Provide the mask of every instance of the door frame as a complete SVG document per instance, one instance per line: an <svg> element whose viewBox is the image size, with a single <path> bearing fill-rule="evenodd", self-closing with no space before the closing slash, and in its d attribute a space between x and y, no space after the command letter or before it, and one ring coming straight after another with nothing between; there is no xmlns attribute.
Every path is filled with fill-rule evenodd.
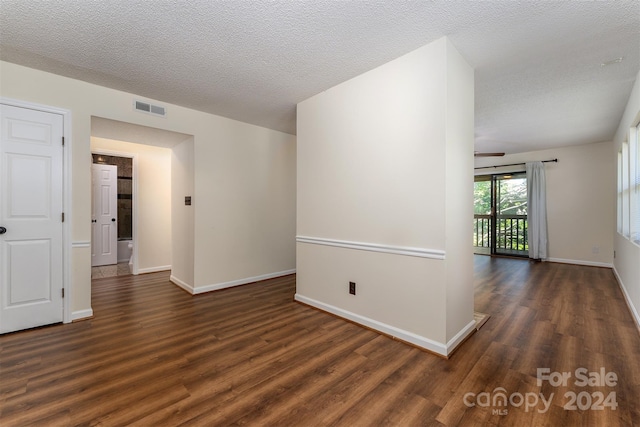
<svg viewBox="0 0 640 427"><path fill-rule="evenodd" d="M138 157L137 153L125 152L107 149L91 149L91 154L122 157L132 159L132 209L133 213L132 218L132 237L133 247L132 256L133 256L132 275L139 275L138 260L138 251L139 247L138 242Z"/></svg>
<svg viewBox="0 0 640 427"><path fill-rule="evenodd" d="M0 97L0 104L16 107L61 115L63 119L63 136L64 140L63 159L63 184L62 188L63 196L63 207L65 218L62 224L62 229L63 287L65 295L63 299L63 323L70 323L74 317L71 311L71 300L73 297L71 274L71 256L72 248L90 248L90 241L72 241L71 232L71 227L73 215L72 208L72 164L71 166L72 142L71 111L67 109L4 97ZM78 317L85 317L83 313Z"/></svg>

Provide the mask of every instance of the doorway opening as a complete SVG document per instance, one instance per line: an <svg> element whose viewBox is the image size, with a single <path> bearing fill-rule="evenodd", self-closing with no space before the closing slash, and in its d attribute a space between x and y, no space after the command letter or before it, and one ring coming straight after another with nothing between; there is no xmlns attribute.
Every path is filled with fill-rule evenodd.
<svg viewBox="0 0 640 427"><path fill-rule="evenodd" d="M184 205L185 195L193 196L193 158L194 136L145 126L92 116L91 121L91 153L97 155L91 160L100 163L97 157L102 157L104 163L111 156L116 164L119 157L131 160L131 179L129 179L129 165L118 165L127 170L127 174L117 173L120 198L117 202L119 209L117 223L121 248L128 245L126 238L132 237L132 268L121 266L119 271L135 275L160 271L174 270L175 264L180 268L185 268L183 258L187 256L183 249L193 246L193 230L184 230L183 223L193 224L193 209ZM118 258L122 264L129 252L120 251Z"/></svg>
<svg viewBox="0 0 640 427"><path fill-rule="evenodd" d="M92 278L99 278L133 274L133 157L107 155L100 152L92 152L92 159L93 182L92 195Z"/></svg>
<svg viewBox="0 0 640 427"><path fill-rule="evenodd" d="M474 180L474 215L473 238L474 253L478 254L528 257L527 184L526 173L522 172L476 176Z"/></svg>

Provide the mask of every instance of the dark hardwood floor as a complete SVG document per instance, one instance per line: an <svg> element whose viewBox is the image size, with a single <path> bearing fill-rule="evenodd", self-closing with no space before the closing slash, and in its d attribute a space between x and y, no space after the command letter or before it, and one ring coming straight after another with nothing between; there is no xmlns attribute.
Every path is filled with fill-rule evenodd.
<svg viewBox="0 0 640 427"><path fill-rule="evenodd" d="M455 426L625 426L640 425L640 338L612 272L608 269L475 256L476 309L492 317L447 360L294 302L295 275L192 297L169 282L167 272L93 280L93 319L66 325L57 325L0 336L0 426L124 426L222 426L235 425L320 426L329 425L352 426ZM575 371L581 367L592 373L602 368L617 375L615 386L577 386ZM554 387L547 381L537 385L537 368L549 368L549 372L571 372L567 385ZM610 397L603 410L589 409L600 399L598 392ZM576 411L562 408L571 401L564 393L576 393ZM547 411L541 401L533 407L534 396L551 400ZM500 391L513 401L501 407Z"/></svg>

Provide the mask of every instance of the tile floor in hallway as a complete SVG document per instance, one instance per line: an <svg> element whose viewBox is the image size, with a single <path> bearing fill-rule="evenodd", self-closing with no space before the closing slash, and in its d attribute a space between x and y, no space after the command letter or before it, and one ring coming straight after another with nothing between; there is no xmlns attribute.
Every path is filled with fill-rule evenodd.
<svg viewBox="0 0 640 427"><path fill-rule="evenodd" d="M108 265L102 266L92 267L91 272L91 277L92 279L112 277L118 276L131 275L128 262L123 262L118 264Z"/></svg>

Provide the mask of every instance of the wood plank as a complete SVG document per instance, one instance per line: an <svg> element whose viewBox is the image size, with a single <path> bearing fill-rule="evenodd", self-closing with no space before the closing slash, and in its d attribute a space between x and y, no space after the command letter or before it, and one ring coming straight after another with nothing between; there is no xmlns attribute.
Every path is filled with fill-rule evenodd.
<svg viewBox="0 0 640 427"><path fill-rule="evenodd" d="M93 318L86 321L0 335L0 424L4 427L30 425L64 426L81 425L119 426L236 425L436 426L441 425L592 425L629 426L640 420L640 337L613 274L608 269L475 256L475 309L492 316L448 361L330 315L294 302L295 275L287 276L192 297L169 282L167 272L93 280ZM548 412L509 406L506 415L491 411L495 408L464 404L465 393L491 393L500 387L510 393L555 395ZM616 387L576 387L572 380L565 386L537 385L537 368L570 373L581 367L597 372L601 367L618 375ZM616 392L618 409L566 411L564 392Z"/></svg>

